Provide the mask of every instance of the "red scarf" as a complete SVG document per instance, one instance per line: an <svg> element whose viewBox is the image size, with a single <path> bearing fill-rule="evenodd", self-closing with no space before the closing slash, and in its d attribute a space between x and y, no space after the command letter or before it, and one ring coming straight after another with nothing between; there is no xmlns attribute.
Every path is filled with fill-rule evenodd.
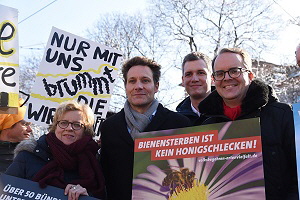
<svg viewBox="0 0 300 200"><path fill-rule="evenodd" d="M241 106L238 106L233 108L229 107L223 102L224 114L226 116L232 120L234 120L239 116L240 116L242 109L241 111Z"/></svg>
<svg viewBox="0 0 300 200"><path fill-rule="evenodd" d="M88 193L96 197L100 198L104 196L104 180L102 172L99 164L96 158L96 154L98 149L97 143L93 140L91 136L85 135L79 140L69 145L66 145L56 137L55 133L50 133L46 135L46 139L54 159L50 161L33 177L33 181L39 182L40 187L44 188L46 185L50 185L64 189L69 184L79 184L83 187L87 189ZM73 170L77 171L80 178L76 180L72 180L71 182L65 182L64 177L64 171Z"/></svg>

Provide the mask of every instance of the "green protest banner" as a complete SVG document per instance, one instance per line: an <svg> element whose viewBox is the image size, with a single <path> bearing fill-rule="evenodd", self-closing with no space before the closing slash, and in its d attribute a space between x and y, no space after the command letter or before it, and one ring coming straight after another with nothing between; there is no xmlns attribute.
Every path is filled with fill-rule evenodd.
<svg viewBox="0 0 300 200"><path fill-rule="evenodd" d="M132 199L181 200L199 199L203 200L222 199L265 199L265 192L262 153L259 118L253 119L240 120L231 122L214 124L177 129L141 133L139 138L135 139L135 148Z"/></svg>

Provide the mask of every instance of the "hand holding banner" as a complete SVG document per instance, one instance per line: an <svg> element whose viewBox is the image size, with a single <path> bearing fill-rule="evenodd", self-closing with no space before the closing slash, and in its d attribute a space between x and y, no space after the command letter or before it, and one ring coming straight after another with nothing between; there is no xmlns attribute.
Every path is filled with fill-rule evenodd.
<svg viewBox="0 0 300 200"><path fill-rule="evenodd" d="M68 196L64 195L64 190L62 189L51 186L47 186L46 188L40 188L38 183L25 179L18 178L13 176L10 176L5 174L1 174L0 177L0 199L5 200L3 199L25 200L33 199L38 200L67 200ZM86 196L80 196L79 200L95 200L97 199L92 197Z"/></svg>

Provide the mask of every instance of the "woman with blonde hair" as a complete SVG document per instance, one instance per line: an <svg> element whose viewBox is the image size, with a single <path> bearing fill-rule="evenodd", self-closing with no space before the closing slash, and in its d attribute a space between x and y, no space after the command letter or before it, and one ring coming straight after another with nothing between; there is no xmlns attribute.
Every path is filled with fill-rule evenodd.
<svg viewBox="0 0 300 200"><path fill-rule="evenodd" d="M80 104L75 101L70 101L60 104L57 109L54 116L52 125L50 125L49 133L40 137L37 141L33 140L22 141L17 147L15 151L15 159L6 172L6 174L32 180L38 182L42 188L48 185L54 186L65 190L65 195L68 195L68 199L78 199L80 195L90 195L99 198L104 197L104 179L99 165L96 159L96 155L99 148L97 144L92 137L94 133L93 129L94 115L90 107L84 104Z"/></svg>

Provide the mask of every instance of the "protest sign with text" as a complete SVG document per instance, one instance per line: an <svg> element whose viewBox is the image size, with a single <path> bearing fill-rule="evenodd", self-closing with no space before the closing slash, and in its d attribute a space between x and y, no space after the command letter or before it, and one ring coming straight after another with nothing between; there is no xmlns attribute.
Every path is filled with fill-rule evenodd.
<svg viewBox="0 0 300 200"><path fill-rule="evenodd" d="M19 62L18 31L17 27L18 21L18 13L17 9L12 8L1 5L0 6L0 60L0 113L16 113L19 105Z"/></svg>
<svg viewBox="0 0 300 200"><path fill-rule="evenodd" d="M96 135L99 135L99 128L100 124L104 119L107 113L112 91L115 83L122 58L122 52L85 39L53 27L46 48L45 53L41 62L34 86L31 93L27 109L26 117L30 121L45 126L51 124L54 112L59 103L69 100L76 100L87 104L93 109L95 116L95 129Z"/></svg>
<svg viewBox="0 0 300 200"><path fill-rule="evenodd" d="M5 174L1 174L0 177L0 199L3 200L25 200L29 199L42 200L67 200L68 198L69 197L64 195L64 190L62 189L51 186L48 186L44 188L40 188L38 183L26 179L22 179L17 177L11 176ZM95 200L97 199L92 197L86 196L80 196L79 200Z"/></svg>
<svg viewBox="0 0 300 200"><path fill-rule="evenodd" d="M199 126L170 130L166 130L141 133L135 141L135 146L134 165L132 199L139 199L141 198L150 199L215 199L221 196L227 199L265 199L265 192L261 140L259 118L249 119Z"/></svg>

